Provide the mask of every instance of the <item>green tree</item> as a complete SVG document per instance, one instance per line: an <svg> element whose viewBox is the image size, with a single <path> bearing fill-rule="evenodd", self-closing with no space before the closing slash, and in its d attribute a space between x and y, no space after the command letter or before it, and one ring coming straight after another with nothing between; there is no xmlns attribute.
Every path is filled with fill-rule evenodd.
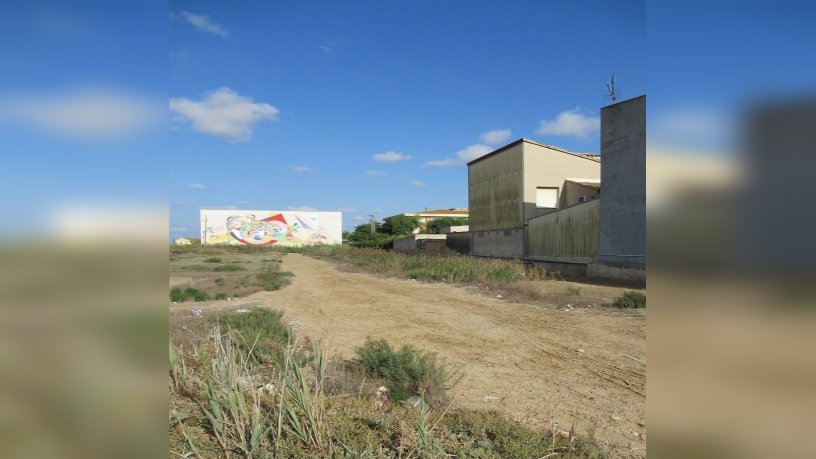
<svg viewBox="0 0 816 459"><path fill-rule="evenodd" d="M467 217L441 217L431 221L427 224L426 229L429 233L439 233L441 229L452 226L456 226L467 225L469 221Z"/></svg>
<svg viewBox="0 0 816 459"><path fill-rule="evenodd" d="M378 223L375 223L375 232L371 233L371 226L369 222L365 224L359 225L355 228L355 231L348 236L348 241L351 246L358 247L385 248L389 248L394 238L392 235L384 233L382 225Z"/></svg>
<svg viewBox="0 0 816 459"><path fill-rule="evenodd" d="M403 215L398 215L385 220L382 228L384 232L396 236L410 234L412 234L415 229L419 227L419 221L416 217L412 217Z"/></svg>

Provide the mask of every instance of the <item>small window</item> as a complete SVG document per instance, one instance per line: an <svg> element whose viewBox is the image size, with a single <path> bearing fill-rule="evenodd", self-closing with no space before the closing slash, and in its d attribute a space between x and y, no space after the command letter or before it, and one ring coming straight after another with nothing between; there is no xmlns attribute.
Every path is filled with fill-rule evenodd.
<svg viewBox="0 0 816 459"><path fill-rule="evenodd" d="M558 188L551 188L539 187L536 191L536 206L540 208L558 208Z"/></svg>

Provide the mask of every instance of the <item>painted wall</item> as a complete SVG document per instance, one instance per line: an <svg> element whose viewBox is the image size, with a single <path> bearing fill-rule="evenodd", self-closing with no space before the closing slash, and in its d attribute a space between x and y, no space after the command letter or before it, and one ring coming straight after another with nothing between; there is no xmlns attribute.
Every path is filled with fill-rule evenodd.
<svg viewBox="0 0 816 459"><path fill-rule="evenodd" d="M639 266L645 266L646 242L645 243L646 229L646 96L642 96L605 107L601 110L601 149L603 158L602 177L602 188L600 262Z"/></svg>
<svg viewBox="0 0 816 459"><path fill-rule="evenodd" d="M562 200L566 178L578 178L601 179L601 166L599 162L546 147L532 142L524 142L523 167L523 217L525 222L535 217L553 212L558 209L548 208L537 208L536 203L536 188L541 187L557 187L559 191L559 201L563 207L571 204Z"/></svg>
<svg viewBox="0 0 816 459"><path fill-rule="evenodd" d="M296 247L310 245L329 245L342 243L342 214L338 212L310 212L255 210L224 210L202 209L200 213L200 223L202 244L261 245Z"/></svg>
<svg viewBox="0 0 816 459"><path fill-rule="evenodd" d="M530 220L527 227L527 257L532 259L576 263L587 263L598 257L599 251L600 221L600 211L603 199L577 205Z"/></svg>
<svg viewBox="0 0 816 459"><path fill-rule="evenodd" d="M522 197L522 142L506 150L468 166L470 227L470 231L485 231L512 228L521 228L523 224L521 211Z"/></svg>

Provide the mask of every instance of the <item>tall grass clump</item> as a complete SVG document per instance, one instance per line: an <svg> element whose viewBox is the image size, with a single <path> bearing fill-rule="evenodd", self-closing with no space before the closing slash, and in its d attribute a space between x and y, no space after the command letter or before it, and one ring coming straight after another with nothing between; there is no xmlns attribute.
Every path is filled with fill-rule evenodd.
<svg viewBox="0 0 816 459"><path fill-rule="evenodd" d="M637 291L626 291L617 299L616 306L624 309L637 308L646 308L646 296L644 293Z"/></svg>
<svg viewBox="0 0 816 459"><path fill-rule="evenodd" d="M395 351L385 340L374 340L368 337L363 346L356 350L356 355L368 376L384 380L386 387L390 390L392 398L399 401L406 400L413 395L419 395L431 402L441 402L447 400L446 392L458 382L460 375L458 369L453 369L445 362L439 359L436 354L421 351L409 345L404 346L400 349Z"/></svg>
<svg viewBox="0 0 816 459"><path fill-rule="evenodd" d="M211 322L236 333L236 343L246 352L252 350L254 355L262 359L270 359L277 362L282 361L284 349L293 337L290 327L283 320L283 312L264 308L252 308L246 313L228 312L210 317Z"/></svg>

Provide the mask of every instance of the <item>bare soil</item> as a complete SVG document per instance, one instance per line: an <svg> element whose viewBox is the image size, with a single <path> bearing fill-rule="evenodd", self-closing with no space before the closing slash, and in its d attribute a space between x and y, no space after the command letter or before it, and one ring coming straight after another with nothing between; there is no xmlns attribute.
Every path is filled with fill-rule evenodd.
<svg viewBox="0 0 816 459"><path fill-rule="evenodd" d="M645 311L589 307L568 308L564 304L542 303L516 303L497 298L494 290L377 277L373 275L338 271L332 263L296 254L285 255L282 269L293 272L292 284L279 291L256 293L240 300L171 304L177 314L189 309L226 309L249 303L285 311L285 317L297 330L299 335L325 340L330 354L350 358L367 337L384 338L397 347L408 343L462 365L465 376L453 392L455 406L498 410L533 427L566 431L575 421L578 432L594 432L595 437L617 457L646 457L646 396ZM623 288L585 285L579 297L581 304L603 304L621 294ZM542 292L540 298L562 298L567 285L579 285L560 281L528 282Z"/></svg>

